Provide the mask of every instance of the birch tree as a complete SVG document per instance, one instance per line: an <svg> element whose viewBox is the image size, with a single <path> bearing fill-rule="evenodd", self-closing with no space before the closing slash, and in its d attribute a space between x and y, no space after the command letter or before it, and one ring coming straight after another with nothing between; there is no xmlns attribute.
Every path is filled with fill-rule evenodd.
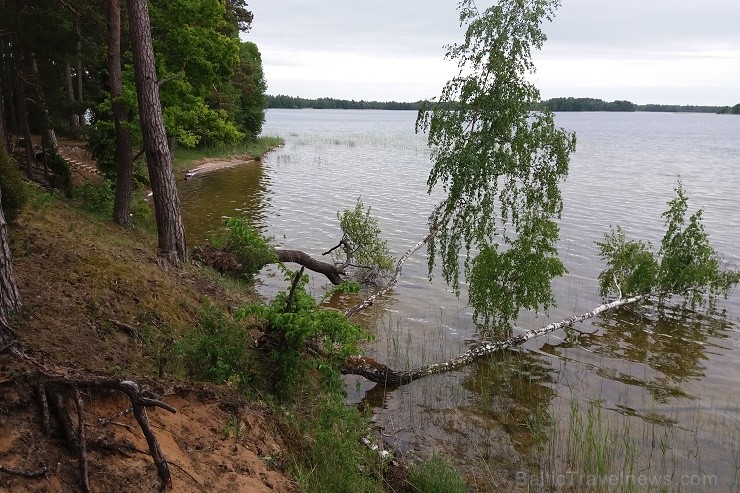
<svg viewBox="0 0 740 493"><path fill-rule="evenodd" d="M472 0L463 0L460 5L460 23L467 28L464 41L449 47L445 58L458 61L459 73L444 86L441 96L434 104L421 107L417 121L417 131L427 131L433 165L428 181L428 190L440 187L446 196L434 209L429 220L432 236L429 242L429 275L439 256L443 277L459 296L461 272L469 281L469 301L474 310L474 318L484 327L509 331L521 308L540 310L554 305L550 281L566 271L554 248L560 234L557 224L562 208L560 183L567 177L570 153L575 150L575 136L555 126L553 116L549 111L533 113L529 110L540 100L539 90L527 79L535 70L531 57L533 50L541 48L546 38L541 28L543 21L551 20L559 2L555 0L504 0L481 12Z"/></svg>

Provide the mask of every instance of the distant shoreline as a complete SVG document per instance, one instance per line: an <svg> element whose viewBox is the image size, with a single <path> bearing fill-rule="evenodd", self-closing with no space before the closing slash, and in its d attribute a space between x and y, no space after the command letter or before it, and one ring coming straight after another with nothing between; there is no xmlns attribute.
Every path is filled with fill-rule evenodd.
<svg viewBox="0 0 740 493"><path fill-rule="evenodd" d="M554 98L543 101L532 108L536 110L548 109L557 112L651 112L693 113L740 114L740 103L733 106L677 105L650 104L638 105L629 101L619 100L608 102L600 99L590 98L569 98ZM275 96L267 95L267 107L274 109L345 109L400 110L418 110L426 101L407 102L385 101L345 100L326 97L316 99L312 99L282 95Z"/></svg>

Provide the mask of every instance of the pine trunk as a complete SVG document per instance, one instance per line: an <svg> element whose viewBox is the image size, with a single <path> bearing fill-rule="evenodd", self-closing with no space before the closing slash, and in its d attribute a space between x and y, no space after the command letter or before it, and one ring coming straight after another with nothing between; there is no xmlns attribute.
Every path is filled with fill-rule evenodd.
<svg viewBox="0 0 740 493"><path fill-rule="evenodd" d="M159 254L165 265L171 264L178 267L185 260L186 252L185 238L180 207L164 125L154 59L147 0L129 0L129 25L134 56L135 77L138 96L138 103L143 140L153 195L159 242Z"/></svg>
<svg viewBox="0 0 740 493"><path fill-rule="evenodd" d="M8 124L6 131L9 139L11 135L17 134L17 118L15 109L13 79L14 65L12 51L9 42L4 42L0 41L0 46L3 52L0 61L3 82L2 89L5 105L6 113L6 118L4 121Z"/></svg>
<svg viewBox="0 0 740 493"><path fill-rule="evenodd" d="M14 278L10 253L7 226L2 208L0 206L0 324L5 324L7 314L15 313L21 309L21 299ZM0 153L5 154L4 148L0 148Z"/></svg>
<svg viewBox="0 0 740 493"><path fill-rule="evenodd" d="M67 97L72 106L76 102L75 97L74 86L72 74L72 69L70 63L66 61L65 68L65 82ZM76 113L70 114L69 120L70 128L74 130L75 128L79 126L79 117Z"/></svg>
<svg viewBox="0 0 740 493"><path fill-rule="evenodd" d="M83 77L82 54L82 41L81 22L78 14L76 25L77 41L76 50L77 48L77 72L76 76L77 82L77 94L80 105L82 108L83 98ZM85 126L85 113L82 109L78 117L80 126Z"/></svg>
<svg viewBox="0 0 740 493"><path fill-rule="evenodd" d="M18 123L24 139L25 159L25 168L28 179L33 181L33 164L35 161L28 120L28 116L25 91L25 77L23 69L24 57L22 46L19 50L15 78L16 107L18 116Z"/></svg>
<svg viewBox="0 0 740 493"><path fill-rule="evenodd" d="M120 40L121 36L120 9L120 0L108 0L108 76L116 138L116 161L117 165L116 184L116 191L113 215L113 220L120 225L127 228L132 227L131 212L133 165L132 142L130 133L126 125L128 121L126 108L120 101L122 90L122 78Z"/></svg>

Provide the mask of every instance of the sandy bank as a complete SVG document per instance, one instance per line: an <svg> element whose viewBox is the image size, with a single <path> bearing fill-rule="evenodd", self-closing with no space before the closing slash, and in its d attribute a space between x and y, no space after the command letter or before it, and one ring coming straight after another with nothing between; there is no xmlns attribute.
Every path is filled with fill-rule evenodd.
<svg viewBox="0 0 740 493"><path fill-rule="evenodd" d="M220 158L207 158L194 162L194 167L185 172L185 178L186 180L221 169L229 168L245 164L253 163L257 161L251 156L247 155L236 155L229 158L218 157Z"/></svg>

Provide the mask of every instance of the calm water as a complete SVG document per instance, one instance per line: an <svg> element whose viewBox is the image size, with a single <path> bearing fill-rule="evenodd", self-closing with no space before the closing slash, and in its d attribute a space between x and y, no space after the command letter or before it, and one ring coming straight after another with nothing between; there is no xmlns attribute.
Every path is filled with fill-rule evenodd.
<svg viewBox="0 0 740 493"><path fill-rule="evenodd" d="M562 332L531 341L520 351L450 374L432 377L390 392L353 377L347 381L351 400L373 404L379 431L388 445L419 457L439 450L461 466L479 491L579 491L590 468L573 458L574 430L591 428L584 422L599 409L597 430L612 455L600 477L623 473L626 469L649 478L659 477L666 491L740 491L740 398L737 393L740 367L740 295L737 290L710 315L671 309L659 313L653 306L612 314L580 324L584 335L576 339ZM269 110L263 134L283 136L287 144L259 162L182 183L186 225L191 243L201 241L223 216L244 215L282 246L302 249L318 257L341 238L335 214L361 198L378 219L395 257L425 236L427 217L439 196L427 196L425 184L430 165L424 136L414 135L415 112L284 110ZM557 115L557 124L577 133L578 144L564 192L560 253L570 274L555 282L557 305L548 315L523 314L516 324L524 330L592 309L600 303L596 278L603 268L595 244L611 226L620 224L628 235L658 243L662 234L661 214L680 175L693 208L703 208L706 228L727 266L740 266L740 118L722 115L567 113ZM405 266L402 280L390 295L357 318L378 337L365 351L394 367L413 367L456 356L477 338L465 292L459 301L438 278L427 280L425 252L418 252ZM286 285L269 270L262 276L264 296L271 296ZM310 287L319 295L326 288L326 279L314 277ZM334 306L349 307L354 299L331 299ZM628 490L620 479L603 491ZM636 491L661 490L637 485Z"/></svg>

